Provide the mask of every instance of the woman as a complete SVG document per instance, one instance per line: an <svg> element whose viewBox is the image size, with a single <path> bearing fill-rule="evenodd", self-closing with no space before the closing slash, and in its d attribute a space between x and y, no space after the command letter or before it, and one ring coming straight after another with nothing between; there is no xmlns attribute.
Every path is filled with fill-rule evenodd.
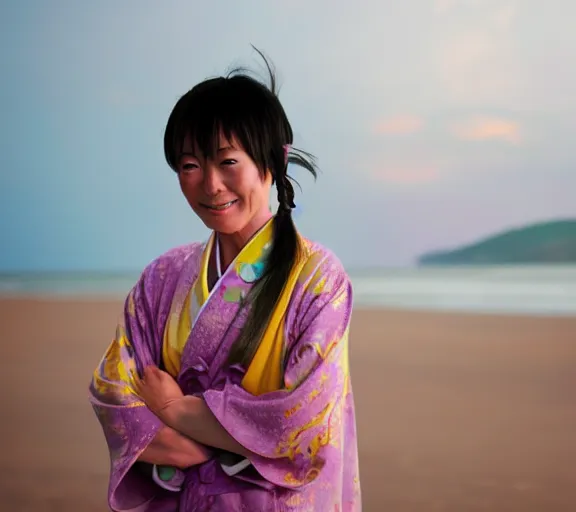
<svg viewBox="0 0 576 512"><path fill-rule="evenodd" d="M271 79L271 89L239 72L200 83L179 99L168 120L164 140L166 161L177 174L182 192L195 213L212 232L208 241L172 249L149 264L128 296L116 336L94 373L90 389L92 403L105 434L111 457L109 504L113 511L263 511L356 511L361 509L354 405L348 365L348 334L352 304L351 282L338 259L329 250L300 236L292 222L294 191L286 173L288 162L302 166L315 175L315 166L308 154L291 149L293 132L275 92L274 72L266 62ZM270 212L269 199L272 185L277 191L279 206L275 216Z"/></svg>

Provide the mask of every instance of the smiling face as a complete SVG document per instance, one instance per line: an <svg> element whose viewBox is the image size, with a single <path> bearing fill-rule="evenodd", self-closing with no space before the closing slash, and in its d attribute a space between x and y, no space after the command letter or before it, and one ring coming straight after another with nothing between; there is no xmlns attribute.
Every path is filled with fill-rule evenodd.
<svg viewBox="0 0 576 512"><path fill-rule="evenodd" d="M184 141L177 168L181 190L192 208L208 228L224 235L237 235L246 242L271 216L269 204L270 190L272 181L270 172L262 173L249 155L232 136L230 141L221 135L214 158L205 157L187 136Z"/></svg>

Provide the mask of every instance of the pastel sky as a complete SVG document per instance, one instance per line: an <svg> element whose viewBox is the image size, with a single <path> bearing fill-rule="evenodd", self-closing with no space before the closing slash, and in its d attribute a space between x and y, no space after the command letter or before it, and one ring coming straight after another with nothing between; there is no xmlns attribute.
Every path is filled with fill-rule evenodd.
<svg viewBox="0 0 576 512"><path fill-rule="evenodd" d="M410 265L422 251L459 245L503 229L542 219L576 216L576 93L576 4L567 0L471 0L285 1L102 0L97 2L71 0L0 1L0 67L2 71L0 133L0 271L45 270L137 270L172 246L206 237L207 232L185 204L174 176L162 158L162 133L175 100L197 82L239 64L261 69L250 43L262 49L275 62L282 84L281 97L297 135L297 144L318 156L322 172L316 184L295 170L304 190L298 197L297 224L304 234L332 248L348 267Z"/></svg>

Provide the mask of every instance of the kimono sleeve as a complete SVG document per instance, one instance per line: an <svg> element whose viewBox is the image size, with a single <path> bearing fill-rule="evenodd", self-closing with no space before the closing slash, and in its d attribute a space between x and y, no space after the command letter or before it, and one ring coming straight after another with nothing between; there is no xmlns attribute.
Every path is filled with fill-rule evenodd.
<svg viewBox="0 0 576 512"><path fill-rule="evenodd" d="M152 313L150 277L151 270L149 267L142 275L139 281L129 293L124 306L124 312L118 323L115 337L93 375L89 389L89 399L103 430L110 454L111 465L108 495L109 507L114 511L134 510L152 500L159 493L159 488L148 475L141 473L134 465L140 455L151 442L162 425L161 421L149 410L136 394L134 387L134 379L137 372L141 372L145 365L153 363L158 364L160 350L155 330L155 317Z"/></svg>
<svg viewBox="0 0 576 512"><path fill-rule="evenodd" d="M341 267L323 263L304 289L302 304L296 312L297 336L288 356L284 375L285 389L257 396L252 395L238 385L229 381L221 391L209 390L203 395L206 403L221 424L237 441L251 452L250 461L265 486L273 485L296 490L317 479L326 480L328 486L342 474L344 443L349 415L347 411L347 397L349 390L348 335L352 304L352 291L349 278Z"/></svg>

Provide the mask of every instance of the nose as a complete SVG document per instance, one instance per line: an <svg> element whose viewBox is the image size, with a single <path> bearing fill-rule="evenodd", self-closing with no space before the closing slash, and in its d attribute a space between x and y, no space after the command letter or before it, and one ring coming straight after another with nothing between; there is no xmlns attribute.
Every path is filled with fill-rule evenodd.
<svg viewBox="0 0 576 512"><path fill-rule="evenodd" d="M206 165L204 168L202 185L205 192L208 196L216 196L221 193L224 189L224 185L222 179L221 173L217 167L213 165Z"/></svg>

